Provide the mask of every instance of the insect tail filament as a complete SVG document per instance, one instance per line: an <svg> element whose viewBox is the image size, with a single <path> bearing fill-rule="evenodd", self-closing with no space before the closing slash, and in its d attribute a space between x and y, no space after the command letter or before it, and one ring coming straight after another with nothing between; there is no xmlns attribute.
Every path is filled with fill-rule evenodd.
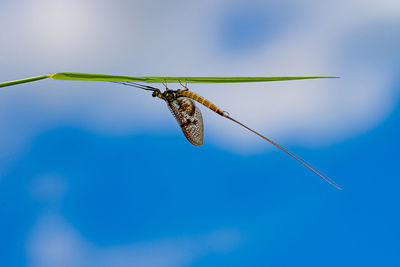
<svg viewBox="0 0 400 267"><path fill-rule="evenodd" d="M335 187L340 190L343 190L334 181L322 173L310 164L301 158L275 142L268 138L262 135L255 131L238 121L225 114L222 115L222 116L238 124L254 133L278 148L283 151L290 156L307 168L316 174L324 180Z"/></svg>

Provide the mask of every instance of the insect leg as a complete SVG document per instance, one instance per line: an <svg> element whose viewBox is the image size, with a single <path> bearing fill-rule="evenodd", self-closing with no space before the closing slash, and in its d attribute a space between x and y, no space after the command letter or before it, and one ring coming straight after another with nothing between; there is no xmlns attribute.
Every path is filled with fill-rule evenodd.
<svg viewBox="0 0 400 267"><path fill-rule="evenodd" d="M181 82L182 81L179 81L180 85L186 90L184 91L189 91L189 88L187 87L187 83L186 81L184 86Z"/></svg>
<svg viewBox="0 0 400 267"><path fill-rule="evenodd" d="M163 82L162 83L167 91L169 90L168 85L167 87L167 82L165 81Z"/></svg>

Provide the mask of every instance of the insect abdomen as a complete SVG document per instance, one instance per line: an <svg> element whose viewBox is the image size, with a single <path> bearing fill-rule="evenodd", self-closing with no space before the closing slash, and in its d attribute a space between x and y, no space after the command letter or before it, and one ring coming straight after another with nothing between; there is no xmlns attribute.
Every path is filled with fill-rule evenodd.
<svg viewBox="0 0 400 267"><path fill-rule="evenodd" d="M197 94L190 91L179 91L179 94L183 96L185 96L196 101L197 102L203 105L220 115L222 115L224 114L222 110L206 99L205 98L198 95Z"/></svg>

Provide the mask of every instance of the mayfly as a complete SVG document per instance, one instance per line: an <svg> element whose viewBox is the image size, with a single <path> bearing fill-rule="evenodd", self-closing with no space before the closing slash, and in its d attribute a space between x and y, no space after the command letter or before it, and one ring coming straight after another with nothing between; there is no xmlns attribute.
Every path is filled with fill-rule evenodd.
<svg viewBox="0 0 400 267"><path fill-rule="evenodd" d="M259 133L233 118L229 116L228 112L222 110L212 103L203 97L189 90L186 85L181 84L184 90L170 90L165 83L164 85L166 89L163 93L157 88L151 86L143 85L132 82L118 82L118 83L146 90L153 91L152 96L164 100L167 104L169 109L176 119L188 141L196 146L201 146L203 143L203 135L204 131L202 115L200 110L198 109L193 100L203 105L223 117L224 117L249 130L278 148L283 151L330 184L341 190L341 188L331 179L322 173L310 164L301 158L275 142Z"/></svg>
<svg viewBox="0 0 400 267"><path fill-rule="evenodd" d="M185 136L190 143L196 146L201 146L203 142L204 129L201 111L197 107L194 102L195 101L203 105L221 116L230 120L252 132L281 150L333 186L341 190L341 188L331 179L301 158L275 142L252 129L230 116L228 112L224 111L203 97L189 90L188 86L181 83L184 82L214 82L218 83L233 82L250 82L273 81L322 78L338 78L336 77L324 77L320 76L306 77L138 77L80 73L56 73L8 82L0 83L0 87L4 87L12 85L30 82L49 78L61 80L78 80L107 81L142 89L152 91L152 96L164 100L167 104L169 109L179 124ZM138 82L163 83L166 89L163 93L159 88L137 83ZM182 85L183 89L173 90L169 89L166 84L168 82L178 82Z"/></svg>

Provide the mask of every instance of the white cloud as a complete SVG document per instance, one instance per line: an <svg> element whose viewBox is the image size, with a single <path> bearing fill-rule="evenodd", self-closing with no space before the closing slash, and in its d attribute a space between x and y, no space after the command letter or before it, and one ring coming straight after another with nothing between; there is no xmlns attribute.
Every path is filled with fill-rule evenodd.
<svg viewBox="0 0 400 267"><path fill-rule="evenodd" d="M85 244L80 243L81 238L77 232L67 224L60 217L49 215L49 216L41 218L34 229L34 231L29 238L27 246L28 252L28 260L30 266L39 266L43 267L50 266L82 266L81 262L83 261L86 248Z"/></svg>
<svg viewBox="0 0 400 267"><path fill-rule="evenodd" d="M356 135L375 127L387 116L394 107L396 94L392 87L395 78L390 70L391 65L382 65L377 69L374 60L355 61L347 50L348 38L372 23L400 23L395 11L399 8L397 1L386 1L385 5L377 5L372 1L361 2L357 1L316 2L304 0L298 12L302 16L279 35L269 40L254 52L236 57L225 58L215 40L217 22L235 2L220 0L206 3L177 1L166 4L162 1L136 2L57 1L58 5L47 5L42 9L23 8L20 16L17 12L22 1L2 10L8 13L0 18L5 54L1 56L12 64L8 71L14 72L11 76L18 78L18 73L61 71L79 71L144 75L340 75L341 80L327 80L295 81L282 83L227 85L191 85L192 89L230 112L232 116L283 144L295 142L305 145L328 145ZM171 131L182 134L163 103L155 103L151 97L132 88L121 88L115 85L53 81L48 83L42 81L43 87L34 87L30 84L12 88L23 93L3 95L3 98L19 95L13 106L27 103L42 116L42 120L33 120L30 127L24 127L22 122L16 126L8 123L11 105L6 103L0 122L2 132L10 138L17 138L17 144L45 129L47 125L64 120L70 123L112 134L129 134L139 131ZM252 152L267 149L257 137L203 109L205 114L206 142L232 150ZM4 27L16 22L20 22L15 27ZM35 93L27 93L28 88L34 89ZM11 38L17 31L16 40ZM11 134L18 131L17 137ZM369 43L360 43L361 47Z"/></svg>
<svg viewBox="0 0 400 267"><path fill-rule="evenodd" d="M214 253L223 253L231 251L237 246L241 238L240 234L236 230L230 229L226 229L213 232L204 235L182 236L178 238L168 238L160 240L143 241L134 243L129 245L119 246L100 247L90 243L60 216L56 214L48 214L41 217L32 231L27 244L28 266L38 266L42 267L51 266L138 266L160 267L177 266L185 266L198 260L200 257Z"/></svg>

